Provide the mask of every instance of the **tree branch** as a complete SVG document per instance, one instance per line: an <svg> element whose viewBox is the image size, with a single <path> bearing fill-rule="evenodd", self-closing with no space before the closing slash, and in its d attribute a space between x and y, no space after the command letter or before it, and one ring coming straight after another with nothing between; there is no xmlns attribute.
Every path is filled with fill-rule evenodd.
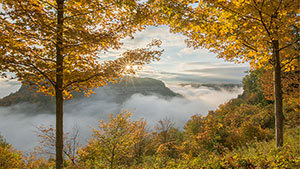
<svg viewBox="0 0 300 169"><path fill-rule="evenodd" d="M57 7L52 4L51 4L46 0L39 0L40 2L45 3L52 7L56 9L59 9Z"/></svg>
<svg viewBox="0 0 300 169"><path fill-rule="evenodd" d="M67 89L68 87L75 83L78 83L85 82L99 76L105 76L105 74L103 73L97 73L95 74L94 74L84 79L80 79L72 81L71 81L65 85L63 89Z"/></svg>
<svg viewBox="0 0 300 169"><path fill-rule="evenodd" d="M245 15L235 10L229 8L220 3L216 3L219 5L220 5L221 9L222 7L223 9L233 13L236 14L240 15L242 17L253 19L259 21L259 19L251 16Z"/></svg>
<svg viewBox="0 0 300 169"><path fill-rule="evenodd" d="M299 42L300 38L300 36L298 37L297 37L295 41L277 50L280 51L289 47L298 42Z"/></svg>
<svg viewBox="0 0 300 169"><path fill-rule="evenodd" d="M247 43L244 39L243 42L244 40L243 45L245 46L252 50L256 51L257 52L259 51L254 47L248 44Z"/></svg>
<svg viewBox="0 0 300 169"><path fill-rule="evenodd" d="M30 62L29 61L29 65L30 65L36 70L44 76L53 86L54 87L56 87L56 85L54 81L46 74L33 64Z"/></svg>
<svg viewBox="0 0 300 169"><path fill-rule="evenodd" d="M102 9L100 8L98 9L96 9L96 10L83 13L80 13L65 17L64 16L64 20L66 20L73 17L81 16L91 14L100 10Z"/></svg>
<svg viewBox="0 0 300 169"><path fill-rule="evenodd" d="M284 64L282 64L281 68L282 70L286 70L287 69L283 67L285 67L289 64L296 59L299 59L300 55L295 55L297 56L292 57L289 61Z"/></svg>

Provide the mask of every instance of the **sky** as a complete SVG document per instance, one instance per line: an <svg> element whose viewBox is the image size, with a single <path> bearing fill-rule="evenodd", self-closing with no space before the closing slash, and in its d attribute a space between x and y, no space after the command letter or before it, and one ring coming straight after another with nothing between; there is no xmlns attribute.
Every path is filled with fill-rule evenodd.
<svg viewBox="0 0 300 169"><path fill-rule="evenodd" d="M244 75L245 77L245 71L249 70L249 64L235 64L230 62L226 62L222 59L217 58L216 54L212 53L205 49L199 49L195 50L187 47L184 41L186 39L184 35L170 33L167 26L152 27L148 27L143 31L135 33L134 39L128 38L123 40L124 46L118 51L111 50L100 56L103 59L113 59L123 52L127 49L143 48L154 39L159 39L163 42L161 47L164 51L160 61L156 61L144 66L143 69L135 76L145 77L149 77L161 80L166 83L236 83L240 83ZM10 93L15 91L20 87L20 83L15 80L0 79L0 99Z"/></svg>
<svg viewBox="0 0 300 169"><path fill-rule="evenodd" d="M212 53L205 49L199 49L195 50L187 47L184 41L186 37L180 34L174 34L169 32L169 28L166 26L161 26L157 27L149 27L144 31L136 33L134 40L128 39L124 39L124 49L130 49L143 47L153 39L158 39L162 40L162 44L161 48L165 50L160 61L157 61L145 66L141 72L138 75L145 77L151 77L162 80L167 83L175 82L184 83L194 82L195 83L240 83L245 74L244 72L250 69L248 64L235 64L230 62L226 62L222 59L217 58L216 54ZM114 54L117 52L112 50L110 54Z"/></svg>

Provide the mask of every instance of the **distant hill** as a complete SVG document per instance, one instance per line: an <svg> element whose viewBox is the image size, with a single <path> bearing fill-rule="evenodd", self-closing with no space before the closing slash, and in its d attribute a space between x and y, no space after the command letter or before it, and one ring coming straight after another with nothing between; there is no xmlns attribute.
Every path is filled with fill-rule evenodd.
<svg viewBox="0 0 300 169"><path fill-rule="evenodd" d="M203 87L211 88L211 89L219 91L223 90L232 91L236 88L241 88L242 86L242 84L207 84L191 83L184 83L179 85L183 87L186 86L190 86L194 88L198 88Z"/></svg>
<svg viewBox="0 0 300 169"><path fill-rule="evenodd" d="M134 94L139 93L143 95L150 95L155 94L165 98L166 99L174 97L182 97L182 95L175 93L167 87L165 85L162 81L150 78L145 78L129 77L115 84L109 86L110 90L113 90L118 96L117 102L122 102L133 95Z"/></svg>
<svg viewBox="0 0 300 169"><path fill-rule="evenodd" d="M166 99L174 97L183 97L179 94L175 93L165 86L165 85L162 81L150 78L126 77L120 81L120 82L96 89L94 90L96 95L92 95L90 99L99 99L97 95L105 93L106 96L112 96L112 101L121 104L133 95L138 93L144 95L150 95L154 94ZM40 109L49 110L54 109L55 98L52 96L46 96L41 93L36 93L36 89L29 89L29 86L22 85L20 89L16 92L9 95L1 99L0 100L0 106L11 106L22 103L27 103L36 104ZM72 100L86 99L82 93L73 93L74 97Z"/></svg>

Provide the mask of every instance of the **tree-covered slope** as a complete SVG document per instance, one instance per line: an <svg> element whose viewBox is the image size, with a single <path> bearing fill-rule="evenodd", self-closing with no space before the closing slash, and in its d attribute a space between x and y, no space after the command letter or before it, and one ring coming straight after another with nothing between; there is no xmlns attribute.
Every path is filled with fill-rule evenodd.
<svg viewBox="0 0 300 169"><path fill-rule="evenodd" d="M139 93L143 95L149 95L153 94L161 96L159 97L169 98L178 96L179 97L183 97L179 94L175 93L165 86L165 85L162 81L150 78L126 77L119 82L114 84L110 84L107 86L100 88L94 90L96 94L91 96L92 100L97 94L105 92L108 95L114 95L114 102L121 103L125 101L133 95ZM46 96L41 93L37 93L35 89L32 89L28 86L22 85L20 89L16 92L9 95L0 100L0 106L10 106L15 105L21 103L34 103L43 109L47 109L51 108L55 101L55 98L51 96ZM84 99L85 97L82 93L73 93L74 99Z"/></svg>

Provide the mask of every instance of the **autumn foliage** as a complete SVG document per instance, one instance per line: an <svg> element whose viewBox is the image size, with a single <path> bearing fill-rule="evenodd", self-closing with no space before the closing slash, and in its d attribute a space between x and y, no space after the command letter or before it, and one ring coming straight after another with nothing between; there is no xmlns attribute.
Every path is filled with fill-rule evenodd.
<svg viewBox="0 0 300 169"><path fill-rule="evenodd" d="M163 119L157 122L157 125L151 130L147 129L146 122L144 119L136 120L131 119L131 112L124 111L114 115L112 113L107 121L99 121L99 127L93 130L93 135L87 144L77 148L74 158L74 163L69 159L67 153L65 160L66 168L295 168L299 165L300 159L298 155L300 151L299 146L299 123L298 105L294 102L285 103L284 114L286 118L285 124L286 130L285 140L286 145L279 149L275 148L274 133L274 114L272 113L273 101L266 99L260 79L265 72L263 71L252 71L243 80L244 93L232 100L219 106L217 110L208 112L207 116L195 115L190 118L186 123L183 129L177 129L174 123L169 119ZM1 149L1 154L0 159L11 159L9 160L2 160L4 165L29 166L38 166L42 168L53 167L54 165L53 159L49 158L49 161L32 156L24 156L19 152L8 146ZM50 127L39 127L41 142L39 147L45 150L50 150L54 151L53 141L55 136L54 130ZM65 140L72 140L72 134L65 134ZM286 100L291 100L298 99L291 96ZM39 151L40 155L46 152ZM3 145L7 145L3 139Z"/></svg>
<svg viewBox="0 0 300 169"><path fill-rule="evenodd" d="M93 130L93 135L88 144L79 149L76 159L76 165L69 162L67 167L96 168L207 168L294 168L298 165L300 160L297 154L300 152L299 145L299 120L296 103L285 104L284 114L286 117L285 126L287 131L285 136L286 146L280 149L275 148L274 133L274 114L272 113L273 101L266 99L260 78L264 75L265 71L252 71L243 80L243 86L244 90L243 94L232 100L219 106L217 110L208 112L206 116L197 115L192 116L186 123L183 129L177 129L174 123L169 119L163 119L157 122L157 124L152 130L146 129L146 122L142 119L137 121L131 120L131 113L125 111L119 114L113 115L106 121L99 121L99 128ZM291 96L288 100L298 99Z"/></svg>
<svg viewBox="0 0 300 169"><path fill-rule="evenodd" d="M54 154L56 158L56 168L211 168L299 168L299 134L299 79L299 2L292 0L150 0L146 3L135 0L74 1L70 0L1 0L0 27L0 76L7 76L2 72L11 72L23 83L32 85L44 94L56 96L56 128L39 127L40 147L36 148L38 154L52 154L47 160L32 154L25 154L16 150L1 138L0 155L0 168L54 168ZM215 53L220 58L238 63L249 62L252 70L243 80L244 92L239 97L219 106L217 110L208 112L207 116L195 115L187 122L182 130L175 128L173 122L166 119L159 122L153 131L147 130L146 123L143 119L136 121L131 119L131 113L125 112L115 115L111 115L108 121L99 121L99 129L93 129L93 135L88 144L80 148L75 142L76 138L68 140L68 134L63 132L63 101L72 97L72 91L83 92L88 96L93 93L92 88L99 87L115 82L128 73L135 73L137 70L130 69L133 65L139 68L153 61L159 60L163 50L155 50L161 45L161 41L154 40L144 48L127 50L114 60L105 60L104 51L121 49L122 44L121 40L127 37L132 37L135 32L143 30L146 25L169 25L172 33L181 33L187 37L186 42L189 48L206 48Z"/></svg>
<svg viewBox="0 0 300 169"><path fill-rule="evenodd" d="M89 142L86 147L79 151L80 161L84 167L91 168L127 168L132 165L137 159L139 155L137 149L138 145L147 137L148 133L146 130L146 122L142 119L138 121L133 121L130 119L131 113L125 112L125 111L121 113L116 115L115 118L111 113L109 122L99 121L99 129L93 129L93 138Z"/></svg>

